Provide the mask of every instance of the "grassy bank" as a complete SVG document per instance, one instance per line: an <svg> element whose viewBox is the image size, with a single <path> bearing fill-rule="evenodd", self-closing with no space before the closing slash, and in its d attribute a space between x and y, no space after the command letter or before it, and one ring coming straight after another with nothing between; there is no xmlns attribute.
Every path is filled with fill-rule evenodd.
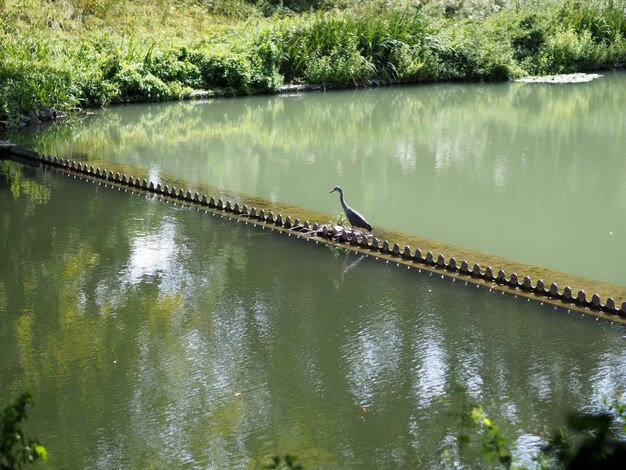
<svg viewBox="0 0 626 470"><path fill-rule="evenodd" d="M504 80L530 75L599 70L622 66L626 61L626 0L575 1L467 0L396 1L364 0L193 0L132 2L125 0L0 0L0 121L9 127L39 116L32 111L48 108L63 111L132 100L153 101L187 98L202 89L211 95L273 93L286 83L342 85L443 80Z"/></svg>

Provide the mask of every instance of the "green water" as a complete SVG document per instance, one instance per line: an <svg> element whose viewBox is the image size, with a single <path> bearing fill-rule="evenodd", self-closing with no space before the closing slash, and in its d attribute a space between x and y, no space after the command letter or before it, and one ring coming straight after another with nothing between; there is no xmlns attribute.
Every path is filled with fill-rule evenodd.
<svg viewBox="0 0 626 470"><path fill-rule="evenodd" d="M332 214L341 212L337 194L327 194L336 184L343 187L348 202L365 215L373 226L385 227L625 286L626 232L626 73L610 73L590 83L570 85L505 83L489 84L439 84L366 90L213 100L205 102L122 106L96 112L95 116L61 125L36 134L9 136L13 140L54 155L70 156L103 165L132 164L154 179L173 176L188 180L192 187L202 184L237 191Z"/></svg>
<svg viewBox="0 0 626 470"><path fill-rule="evenodd" d="M511 441L514 454L525 463L540 444L540 438L558 427L569 409L601 410L603 399L626 387L626 345L622 326L475 287L291 238L285 235L45 171L5 162L0 168L0 404L4 406L24 389L32 389L37 402L28 419L27 434L39 437L50 453L48 468L253 468L269 463L272 455L296 454L306 468L433 468L441 465L441 454L461 431L458 417L463 398L457 387L465 387L468 400L482 404Z"/></svg>

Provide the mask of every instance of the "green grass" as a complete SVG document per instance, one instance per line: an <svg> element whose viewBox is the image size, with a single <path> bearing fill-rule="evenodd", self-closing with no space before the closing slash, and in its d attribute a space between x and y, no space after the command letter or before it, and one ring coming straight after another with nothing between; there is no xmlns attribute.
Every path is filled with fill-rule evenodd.
<svg viewBox="0 0 626 470"><path fill-rule="evenodd" d="M17 125L20 116L38 109L49 108L62 111L129 101L155 101L187 98L200 89L214 95L275 93L283 83L342 85L449 80L506 80L528 75L600 70L623 66L626 61L626 0L554 0L550 1L484 0L433 0L424 2L368 0L193 0L132 2L127 0L0 0L0 121L6 125Z"/></svg>

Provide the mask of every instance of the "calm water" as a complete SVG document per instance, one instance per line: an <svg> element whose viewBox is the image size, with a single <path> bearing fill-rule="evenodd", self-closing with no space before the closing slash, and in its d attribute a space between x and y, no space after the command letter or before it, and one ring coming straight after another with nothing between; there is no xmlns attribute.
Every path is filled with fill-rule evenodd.
<svg viewBox="0 0 626 470"><path fill-rule="evenodd" d="M470 400L481 404L510 438L517 456L526 459L539 444L539 438L559 426L569 408L599 410L602 398L626 387L626 345L623 327L446 280L298 240L258 228L46 172L6 163L0 165L0 402L4 405L24 389L31 389L37 399L26 432L39 437L50 453L49 468L244 468L267 464L272 455L293 453L306 468L432 468L442 465L440 456L460 431L461 386Z"/></svg>
<svg viewBox="0 0 626 470"><path fill-rule="evenodd" d="M191 185L205 184L259 196L333 214L340 212L338 197L327 192L337 184L344 188L348 202L368 217L369 223L626 286L626 93L626 73L610 73L588 84L554 85L509 83L489 84L449 84L238 99L223 99L201 102L117 107L97 112L92 118L67 123L43 133L10 137L47 153L79 158L111 166L112 162L131 163L153 177L167 175L187 179Z"/></svg>

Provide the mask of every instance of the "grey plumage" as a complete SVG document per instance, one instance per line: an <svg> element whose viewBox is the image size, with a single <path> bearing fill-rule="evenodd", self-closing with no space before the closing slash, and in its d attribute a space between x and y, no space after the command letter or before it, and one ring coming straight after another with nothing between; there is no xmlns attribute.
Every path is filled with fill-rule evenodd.
<svg viewBox="0 0 626 470"><path fill-rule="evenodd" d="M352 226L353 227L359 227L367 230L371 232L372 231L372 227L367 221L360 213L348 206L344 199L343 191L340 187L336 186L330 193L339 192L340 196L340 200L346 217Z"/></svg>

